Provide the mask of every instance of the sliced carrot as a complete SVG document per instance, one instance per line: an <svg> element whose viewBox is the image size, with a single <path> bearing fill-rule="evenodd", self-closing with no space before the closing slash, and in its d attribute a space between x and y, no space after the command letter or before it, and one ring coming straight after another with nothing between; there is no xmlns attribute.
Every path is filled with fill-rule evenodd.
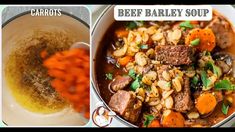
<svg viewBox="0 0 235 132"><path fill-rule="evenodd" d="M216 98L212 93L206 92L208 93L202 93L196 100L196 106L195 106L201 115L202 114L206 114L214 110L215 107L217 103Z"/></svg>
<svg viewBox="0 0 235 132"><path fill-rule="evenodd" d="M65 83L61 80L59 79L53 79L55 80L51 81L51 85L52 87L56 87L58 91L64 91L64 87L66 87Z"/></svg>
<svg viewBox="0 0 235 132"><path fill-rule="evenodd" d="M44 50L40 52L40 55L42 59L45 59L48 55L47 51L45 50Z"/></svg>
<svg viewBox="0 0 235 132"><path fill-rule="evenodd" d="M64 53L64 57L69 58L74 57L79 53L77 52L80 52L75 49L71 49L71 50Z"/></svg>
<svg viewBox="0 0 235 132"><path fill-rule="evenodd" d="M161 127L159 120L156 119L152 121L152 122L147 126L151 128L156 127Z"/></svg>
<svg viewBox="0 0 235 132"><path fill-rule="evenodd" d="M52 69L48 71L48 73L51 77L55 77L60 79L64 79L65 72L60 70L54 69Z"/></svg>
<svg viewBox="0 0 235 132"><path fill-rule="evenodd" d="M60 96L69 101L77 112L79 112L84 113L84 117L88 118L89 112L90 93L89 88L90 88L89 73L90 69L89 56L89 52L88 52L83 49L71 49L73 50L69 50L55 53L55 54L44 60L43 64L48 70L49 77L50 76L54 78L51 82L51 86L57 91Z"/></svg>
<svg viewBox="0 0 235 132"><path fill-rule="evenodd" d="M129 31L124 28L120 28L116 30L115 33L116 37L119 38L127 37L129 33Z"/></svg>
<svg viewBox="0 0 235 132"><path fill-rule="evenodd" d="M49 58L45 60L44 59L43 66L50 68L54 68L55 67L55 63L58 63L58 60L55 58Z"/></svg>
<svg viewBox="0 0 235 132"><path fill-rule="evenodd" d="M126 57L118 58L118 60L117 60L120 65L123 66L127 65L127 64L133 60L134 59L130 56L124 56Z"/></svg>
<svg viewBox="0 0 235 132"><path fill-rule="evenodd" d="M164 127L183 127L184 125L185 120L184 118L180 112L176 112L172 111L166 115L163 115L162 120L162 122L161 122Z"/></svg>
<svg viewBox="0 0 235 132"><path fill-rule="evenodd" d="M204 29L194 28L196 29L192 29L186 37L185 39L185 43L186 45L190 45L193 40L198 39L200 40L199 44L195 46L193 46L201 51L212 51L216 45L215 44L215 36L212 30L208 28Z"/></svg>

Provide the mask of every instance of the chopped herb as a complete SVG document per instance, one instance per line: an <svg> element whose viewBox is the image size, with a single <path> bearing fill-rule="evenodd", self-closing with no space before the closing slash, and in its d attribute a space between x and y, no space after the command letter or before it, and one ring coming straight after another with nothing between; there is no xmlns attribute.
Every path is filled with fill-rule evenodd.
<svg viewBox="0 0 235 132"><path fill-rule="evenodd" d="M138 78L133 82L132 82L131 86L131 90L135 91L136 89L140 87L140 83Z"/></svg>
<svg viewBox="0 0 235 132"><path fill-rule="evenodd" d="M138 27L140 27L144 25L144 21L135 21L135 23L136 23Z"/></svg>
<svg viewBox="0 0 235 132"><path fill-rule="evenodd" d="M106 78L107 79L112 80L113 78L113 74L111 73L107 73L105 74Z"/></svg>
<svg viewBox="0 0 235 132"><path fill-rule="evenodd" d="M152 115L145 115L145 119L144 124L145 127L148 127L148 124L149 126L154 119L154 116Z"/></svg>
<svg viewBox="0 0 235 132"><path fill-rule="evenodd" d="M140 80L142 80L142 76L138 74L136 77L137 78Z"/></svg>
<svg viewBox="0 0 235 132"><path fill-rule="evenodd" d="M150 86L143 83L142 84L142 80L140 83L141 87L145 89L150 89L148 88L152 89L151 88Z"/></svg>
<svg viewBox="0 0 235 132"><path fill-rule="evenodd" d="M204 90L207 90L208 86L209 88L210 81L207 76L207 73L204 71L202 71L201 74L201 78L203 85L205 88Z"/></svg>
<svg viewBox="0 0 235 132"><path fill-rule="evenodd" d="M141 86L141 82L142 78L140 75L137 75L134 82L133 81L130 87L131 89L132 90L134 91Z"/></svg>
<svg viewBox="0 0 235 132"><path fill-rule="evenodd" d="M217 75L217 77L220 77L222 74L222 72L220 68L213 63L209 61L206 66L207 68L213 70L213 73Z"/></svg>
<svg viewBox="0 0 235 132"><path fill-rule="evenodd" d="M195 46L199 45L200 41L200 39L198 38L193 40L189 43L193 46Z"/></svg>
<svg viewBox="0 0 235 132"><path fill-rule="evenodd" d="M211 56L211 53L208 51L203 51L202 55L203 53L203 56Z"/></svg>
<svg viewBox="0 0 235 132"><path fill-rule="evenodd" d="M207 56L211 56L211 53L208 51L206 51L205 54Z"/></svg>
<svg viewBox="0 0 235 132"><path fill-rule="evenodd" d="M134 70L135 69L130 69L128 73L128 75L134 79L136 78L136 74Z"/></svg>
<svg viewBox="0 0 235 132"><path fill-rule="evenodd" d="M191 65L192 69L195 69L196 65L197 64L193 63Z"/></svg>
<svg viewBox="0 0 235 132"><path fill-rule="evenodd" d="M141 47L139 48L144 49L148 49L148 45L144 44L143 44L139 46Z"/></svg>
<svg viewBox="0 0 235 132"><path fill-rule="evenodd" d="M132 22L128 22L126 26L127 26L127 28L131 30L136 28L139 27L143 26L144 25L144 21L130 21Z"/></svg>
<svg viewBox="0 0 235 132"><path fill-rule="evenodd" d="M201 85L201 83L198 75L195 75L190 81L190 87L194 89L198 89Z"/></svg>
<svg viewBox="0 0 235 132"><path fill-rule="evenodd" d="M222 113L225 115L227 115L229 109L229 105L226 105L224 102L222 105Z"/></svg>
<svg viewBox="0 0 235 132"><path fill-rule="evenodd" d="M222 80L220 81L215 83L215 89L218 90L235 90L235 85L234 85L228 80Z"/></svg>
<svg viewBox="0 0 235 132"><path fill-rule="evenodd" d="M167 82L166 85L167 87L171 87L171 83L169 82Z"/></svg>
<svg viewBox="0 0 235 132"><path fill-rule="evenodd" d="M193 27L190 22L191 21L187 21L180 23L180 27L184 29L187 28L188 28L192 29Z"/></svg>
<svg viewBox="0 0 235 132"><path fill-rule="evenodd" d="M137 28L137 26L136 22L132 21L127 23L127 28L131 30Z"/></svg>
<svg viewBox="0 0 235 132"><path fill-rule="evenodd" d="M192 84L196 86L198 84L199 80L200 79L196 76L195 75L192 79L192 81L190 82L194 83Z"/></svg>

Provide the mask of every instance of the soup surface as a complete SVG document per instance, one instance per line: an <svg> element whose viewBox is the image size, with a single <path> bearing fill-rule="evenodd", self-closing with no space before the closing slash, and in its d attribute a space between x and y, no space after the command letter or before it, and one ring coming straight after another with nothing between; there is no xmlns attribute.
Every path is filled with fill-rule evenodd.
<svg viewBox="0 0 235 132"><path fill-rule="evenodd" d="M221 121L234 112L235 106L235 91L234 93L235 85L233 64L235 56L226 50L235 44L235 35L231 25L225 18L214 11L213 18L211 21L142 21L123 22L119 21L114 22L107 31L102 40L95 59L96 75L99 90L102 97L112 110L129 122L141 127L181 127L185 126L196 127L202 127L211 126Z"/></svg>

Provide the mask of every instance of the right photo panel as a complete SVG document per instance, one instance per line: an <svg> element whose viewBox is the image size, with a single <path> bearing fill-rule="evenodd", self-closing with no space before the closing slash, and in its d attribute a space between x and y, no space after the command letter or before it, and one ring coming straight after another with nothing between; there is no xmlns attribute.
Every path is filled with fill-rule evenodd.
<svg viewBox="0 0 235 132"><path fill-rule="evenodd" d="M96 6L94 5L91 11L92 15L91 38L91 95L90 114L92 126L99 127L142 127L146 128L153 127L228 127L235 126L235 71L234 67L235 43L235 32L234 28L235 20L235 5L151 5L146 6L140 5L110 5Z"/></svg>

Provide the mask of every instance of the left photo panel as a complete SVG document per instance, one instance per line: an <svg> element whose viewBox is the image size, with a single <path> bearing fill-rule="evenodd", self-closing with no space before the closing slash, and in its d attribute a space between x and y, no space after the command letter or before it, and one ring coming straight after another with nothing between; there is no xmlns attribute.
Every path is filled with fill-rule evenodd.
<svg viewBox="0 0 235 132"><path fill-rule="evenodd" d="M5 125L10 126L84 126L89 122L90 116L90 15L89 10L83 6L8 6L2 12L2 119Z"/></svg>

